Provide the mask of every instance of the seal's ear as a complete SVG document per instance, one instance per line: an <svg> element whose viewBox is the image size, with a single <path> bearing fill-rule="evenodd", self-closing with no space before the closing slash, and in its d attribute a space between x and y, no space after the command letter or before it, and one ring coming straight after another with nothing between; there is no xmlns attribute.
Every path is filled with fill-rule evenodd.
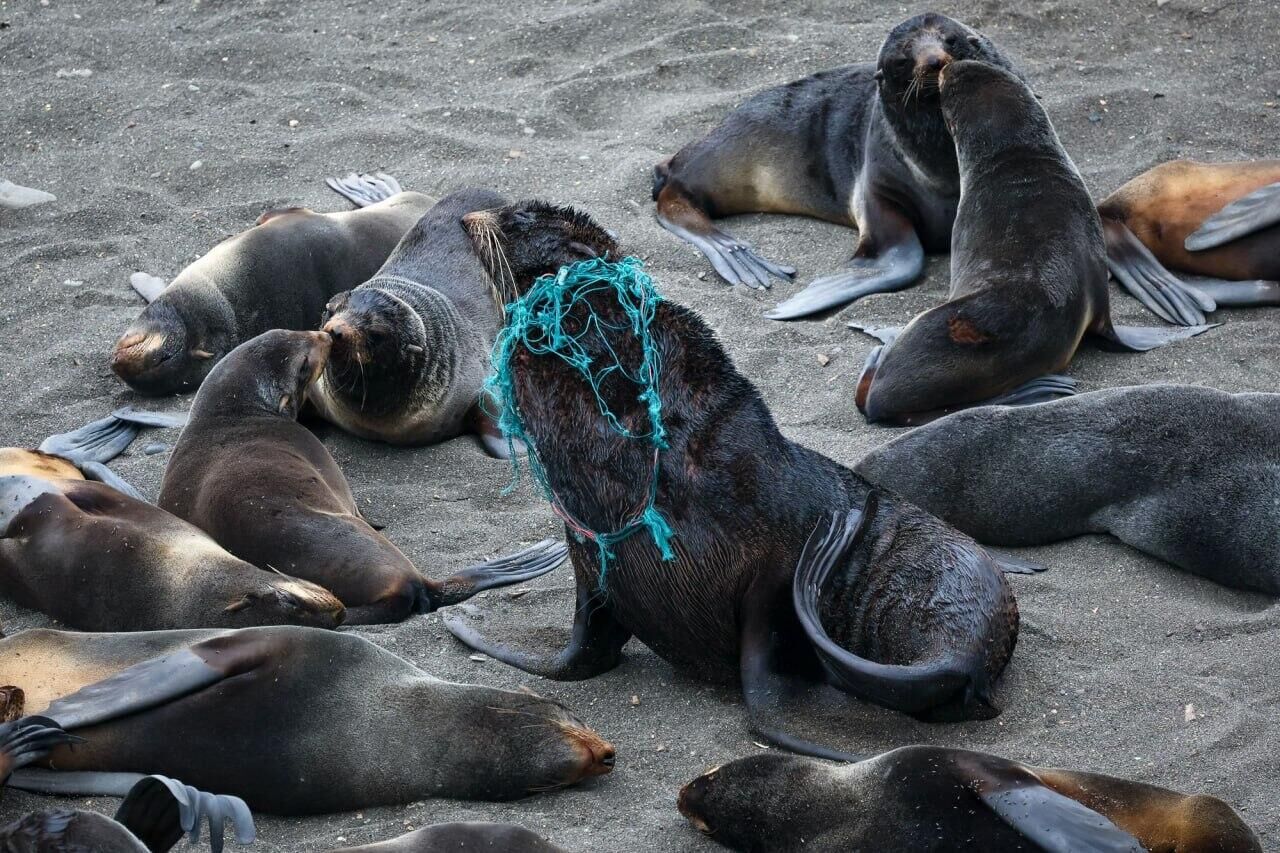
<svg viewBox="0 0 1280 853"><path fill-rule="evenodd" d="M971 46L976 49L982 49L983 45L983 42L981 38L977 36L969 36L968 41Z"/></svg>
<svg viewBox="0 0 1280 853"><path fill-rule="evenodd" d="M247 593L239 599L233 602L224 608L224 613L236 613L246 609L254 605L258 601L258 596L253 593Z"/></svg>

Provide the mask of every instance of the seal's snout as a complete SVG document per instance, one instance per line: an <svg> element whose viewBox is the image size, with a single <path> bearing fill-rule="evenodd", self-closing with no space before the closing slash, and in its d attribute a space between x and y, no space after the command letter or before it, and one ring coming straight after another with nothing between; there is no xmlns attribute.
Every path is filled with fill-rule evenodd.
<svg viewBox="0 0 1280 853"><path fill-rule="evenodd" d="M585 726L570 724L566 724L562 728L579 758L579 778L588 778L610 774L616 763L616 751L613 745Z"/></svg>
<svg viewBox="0 0 1280 853"><path fill-rule="evenodd" d="M704 834L711 834L711 828L701 813L700 807L709 784L710 774L696 778L683 786L680 790L677 801L677 807L680 813L700 832Z"/></svg>
<svg viewBox="0 0 1280 853"><path fill-rule="evenodd" d="M885 346L881 345L873 349L869 355L857 383L855 395L855 403L860 412L862 412L868 421L873 423L880 419L880 413L875 409L871 396L871 391L879 364L882 359Z"/></svg>

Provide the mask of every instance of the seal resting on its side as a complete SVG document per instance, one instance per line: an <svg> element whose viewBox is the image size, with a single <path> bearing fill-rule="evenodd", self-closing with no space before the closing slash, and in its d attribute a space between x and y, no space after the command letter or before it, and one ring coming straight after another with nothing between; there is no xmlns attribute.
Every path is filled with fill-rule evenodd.
<svg viewBox="0 0 1280 853"><path fill-rule="evenodd" d="M344 847L331 853L474 853L567 853L563 849L546 841L536 834L522 827L506 824L472 822L439 824L429 826L387 841L355 847Z"/></svg>

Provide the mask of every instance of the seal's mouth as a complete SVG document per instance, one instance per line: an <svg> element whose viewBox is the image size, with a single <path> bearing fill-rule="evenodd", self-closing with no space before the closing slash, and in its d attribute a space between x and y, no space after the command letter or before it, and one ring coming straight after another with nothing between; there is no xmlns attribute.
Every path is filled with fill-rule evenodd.
<svg viewBox="0 0 1280 853"><path fill-rule="evenodd" d="M677 805L678 810L690 823L696 829L701 833L707 835L713 835L713 830L703 817L696 812L693 801L696 796L696 788L704 777L699 777L681 788L678 796Z"/></svg>

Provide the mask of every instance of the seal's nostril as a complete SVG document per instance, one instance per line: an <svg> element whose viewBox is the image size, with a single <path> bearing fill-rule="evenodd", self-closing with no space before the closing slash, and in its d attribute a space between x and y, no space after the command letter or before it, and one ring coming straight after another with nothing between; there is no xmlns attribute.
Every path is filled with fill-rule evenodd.
<svg viewBox="0 0 1280 853"><path fill-rule="evenodd" d="M941 57L935 56L928 59L928 67L933 71L939 71L945 64L944 60Z"/></svg>
<svg viewBox="0 0 1280 853"><path fill-rule="evenodd" d="M604 766L611 768L615 766L616 759L614 753L609 753L600 759L600 763Z"/></svg>

